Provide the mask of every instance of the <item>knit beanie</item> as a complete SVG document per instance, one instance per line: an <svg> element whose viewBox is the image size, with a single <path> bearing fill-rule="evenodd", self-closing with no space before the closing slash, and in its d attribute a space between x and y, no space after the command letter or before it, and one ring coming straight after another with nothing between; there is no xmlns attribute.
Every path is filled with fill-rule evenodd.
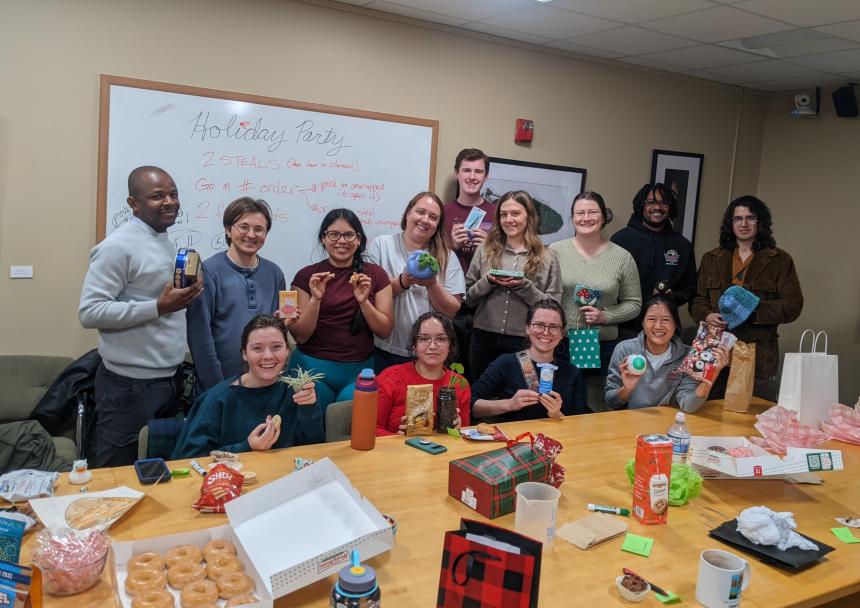
<svg viewBox="0 0 860 608"><path fill-rule="evenodd" d="M728 324L729 329L733 329L746 321L757 307L761 299L750 291L739 286L730 286L722 295L719 300L719 308L720 314Z"/></svg>

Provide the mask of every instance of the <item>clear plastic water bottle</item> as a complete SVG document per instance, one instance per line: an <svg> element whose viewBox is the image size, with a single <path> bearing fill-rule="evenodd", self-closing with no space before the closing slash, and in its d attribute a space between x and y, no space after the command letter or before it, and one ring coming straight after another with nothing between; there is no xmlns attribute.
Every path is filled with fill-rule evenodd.
<svg viewBox="0 0 860 608"><path fill-rule="evenodd" d="M691 435L685 424L686 418L685 413L678 411L675 416L675 421L670 427L667 432L673 443L673 454L672 463L685 463L687 458L691 439Z"/></svg>

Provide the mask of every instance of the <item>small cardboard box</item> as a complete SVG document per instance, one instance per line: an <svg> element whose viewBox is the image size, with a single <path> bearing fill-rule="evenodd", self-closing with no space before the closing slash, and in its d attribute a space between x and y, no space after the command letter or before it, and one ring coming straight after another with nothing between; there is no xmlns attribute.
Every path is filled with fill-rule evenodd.
<svg viewBox="0 0 860 608"><path fill-rule="evenodd" d="M530 481L548 483L552 463L550 459L538 451L529 443L518 443L508 447L502 448L463 458L450 461L448 489L450 495L490 519L514 512L516 504L516 496L515 487L520 483Z"/></svg>
<svg viewBox="0 0 860 608"><path fill-rule="evenodd" d="M256 584L254 593L260 600L253 608L271 607L275 599L336 573L347 563L351 549L358 549L362 561L391 549L394 543L391 525L366 498L362 497L330 459L324 459L227 503L226 508L229 524L208 529L141 540L113 543L118 596L124 608L131 608L131 599L125 592L126 564L133 554L148 551L163 553L178 545L193 544L202 548L210 539L225 539L233 542L248 574Z"/></svg>
<svg viewBox="0 0 860 608"><path fill-rule="evenodd" d="M668 498L673 449L673 442L668 436L655 434L649 435L638 435L635 454L635 465L632 514L635 519L644 524L666 524L668 517Z"/></svg>
<svg viewBox="0 0 860 608"><path fill-rule="evenodd" d="M838 450L827 450L789 447L784 458L772 454L741 436L726 437L692 436L690 446L690 464L706 479L783 479L789 475L813 472L843 469L842 453ZM744 457L736 457L710 448L721 448L726 451L738 447L742 447L750 450L754 456Z"/></svg>

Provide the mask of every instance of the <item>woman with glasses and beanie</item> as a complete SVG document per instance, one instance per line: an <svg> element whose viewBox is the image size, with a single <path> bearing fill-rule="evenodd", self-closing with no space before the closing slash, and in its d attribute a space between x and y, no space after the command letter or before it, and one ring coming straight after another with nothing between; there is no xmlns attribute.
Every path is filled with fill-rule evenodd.
<svg viewBox="0 0 860 608"><path fill-rule="evenodd" d="M570 364L567 356L558 349L566 324L566 316L563 308L556 300L548 298L537 302L528 310L525 321L524 349L516 353L503 354L495 360L472 386L472 417L476 419L486 419L493 422L502 422L550 417L559 418L568 415L587 413L585 384L578 369ZM551 390L540 390L540 376L547 363L554 368Z"/></svg>
<svg viewBox="0 0 860 608"><path fill-rule="evenodd" d="M278 291L285 289L285 277L277 265L261 257L258 253L265 243L272 224L270 208L264 200L242 197L230 203L223 212L223 224L228 250L213 255L202 263L204 287L202 294L190 304L187 310L187 338L200 388L205 391L212 388L226 378L240 374L245 367L239 346L245 324L258 314L272 315L278 309ZM285 325L291 325L298 314L283 318Z"/></svg>
<svg viewBox="0 0 860 608"><path fill-rule="evenodd" d="M498 200L493 224L486 239L477 249L466 275L466 304L476 309L469 356L468 376L476 380L500 354L511 353L521 350L526 334L525 320L530 306L547 297L560 301L562 292L559 262L555 252L546 247L538 235L539 218L532 197L525 191L518 190L505 193ZM500 274L496 271L522 273L518 276Z"/></svg>
<svg viewBox="0 0 860 608"><path fill-rule="evenodd" d="M300 316L289 329L298 345L290 360L289 367L291 374L299 367L326 375L316 386L317 399L323 414L330 403L352 398L353 384L360 370L373 366L374 335L385 339L390 333L393 325L392 295L387 273L380 267L363 259L368 240L359 219L350 209L340 208L329 211L323 219L318 232L318 240L327 253L327 258L298 270L291 287L297 291Z"/></svg>
<svg viewBox="0 0 860 608"><path fill-rule="evenodd" d="M366 259L380 265L388 275L394 300L395 325L389 336L376 337L375 366L377 373L390 366L409 361L413 358L410 337L415 320L425 312L436 311L449 318L453 318L459 310L465 286L462 268L448 241L448 232L444 226L444 207L438 196L431 192L421 192L412 198L407 205L400 222L402 232L378 236L368 247ZM418 272L409 263L410 256L419 249L428 252L438 263L438 271L429 276L417 276Z"/></svg>
<svg viewBox="0 0 860 608"><path fill-rule="evenodd" d="M416 356L415 360L389 367L382 371L377 380L379 391L377 415L377 436L398 434L403 435L406 430L406 396L409 385L432 385L434 411L437 415L439 388L450 387L455 390L458 414L453 423L454 428L470 425L470 388L464 378L446 367L456 357L456 342L453 325L449 318L435 311L430 311L419 316L411 328L410 345Z"/></svg>
<svg viewBox="0 0 860 608"><path fill-rule="evenodd" d="M567 315L568 329L598 328L600 369L583 369L588 381L588 405L595 411L605 410L604 387L607 368L619 336L618 324L638 316L642 301L638 271L631 254L605 237L602 231L613 217L599 192L587 191L576 196L570 208L575 237L553 243L550 247L557 253L561 269L563 293L562 303ZM565 338L563 348L569 344Z"/></svg>

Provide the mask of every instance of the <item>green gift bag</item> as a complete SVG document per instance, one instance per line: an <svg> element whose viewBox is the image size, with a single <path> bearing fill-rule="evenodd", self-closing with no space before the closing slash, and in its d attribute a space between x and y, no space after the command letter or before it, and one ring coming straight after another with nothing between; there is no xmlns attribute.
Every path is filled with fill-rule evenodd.
<svg viewBox="0 0 860 608"><path fill-rule="evenodd" d="M577 315L577 325L576 329L568 329L570 363L581 369L600 369L600 355L599 328L595 328L587 327L583 329L579 329L579 315Z"/></svg>

